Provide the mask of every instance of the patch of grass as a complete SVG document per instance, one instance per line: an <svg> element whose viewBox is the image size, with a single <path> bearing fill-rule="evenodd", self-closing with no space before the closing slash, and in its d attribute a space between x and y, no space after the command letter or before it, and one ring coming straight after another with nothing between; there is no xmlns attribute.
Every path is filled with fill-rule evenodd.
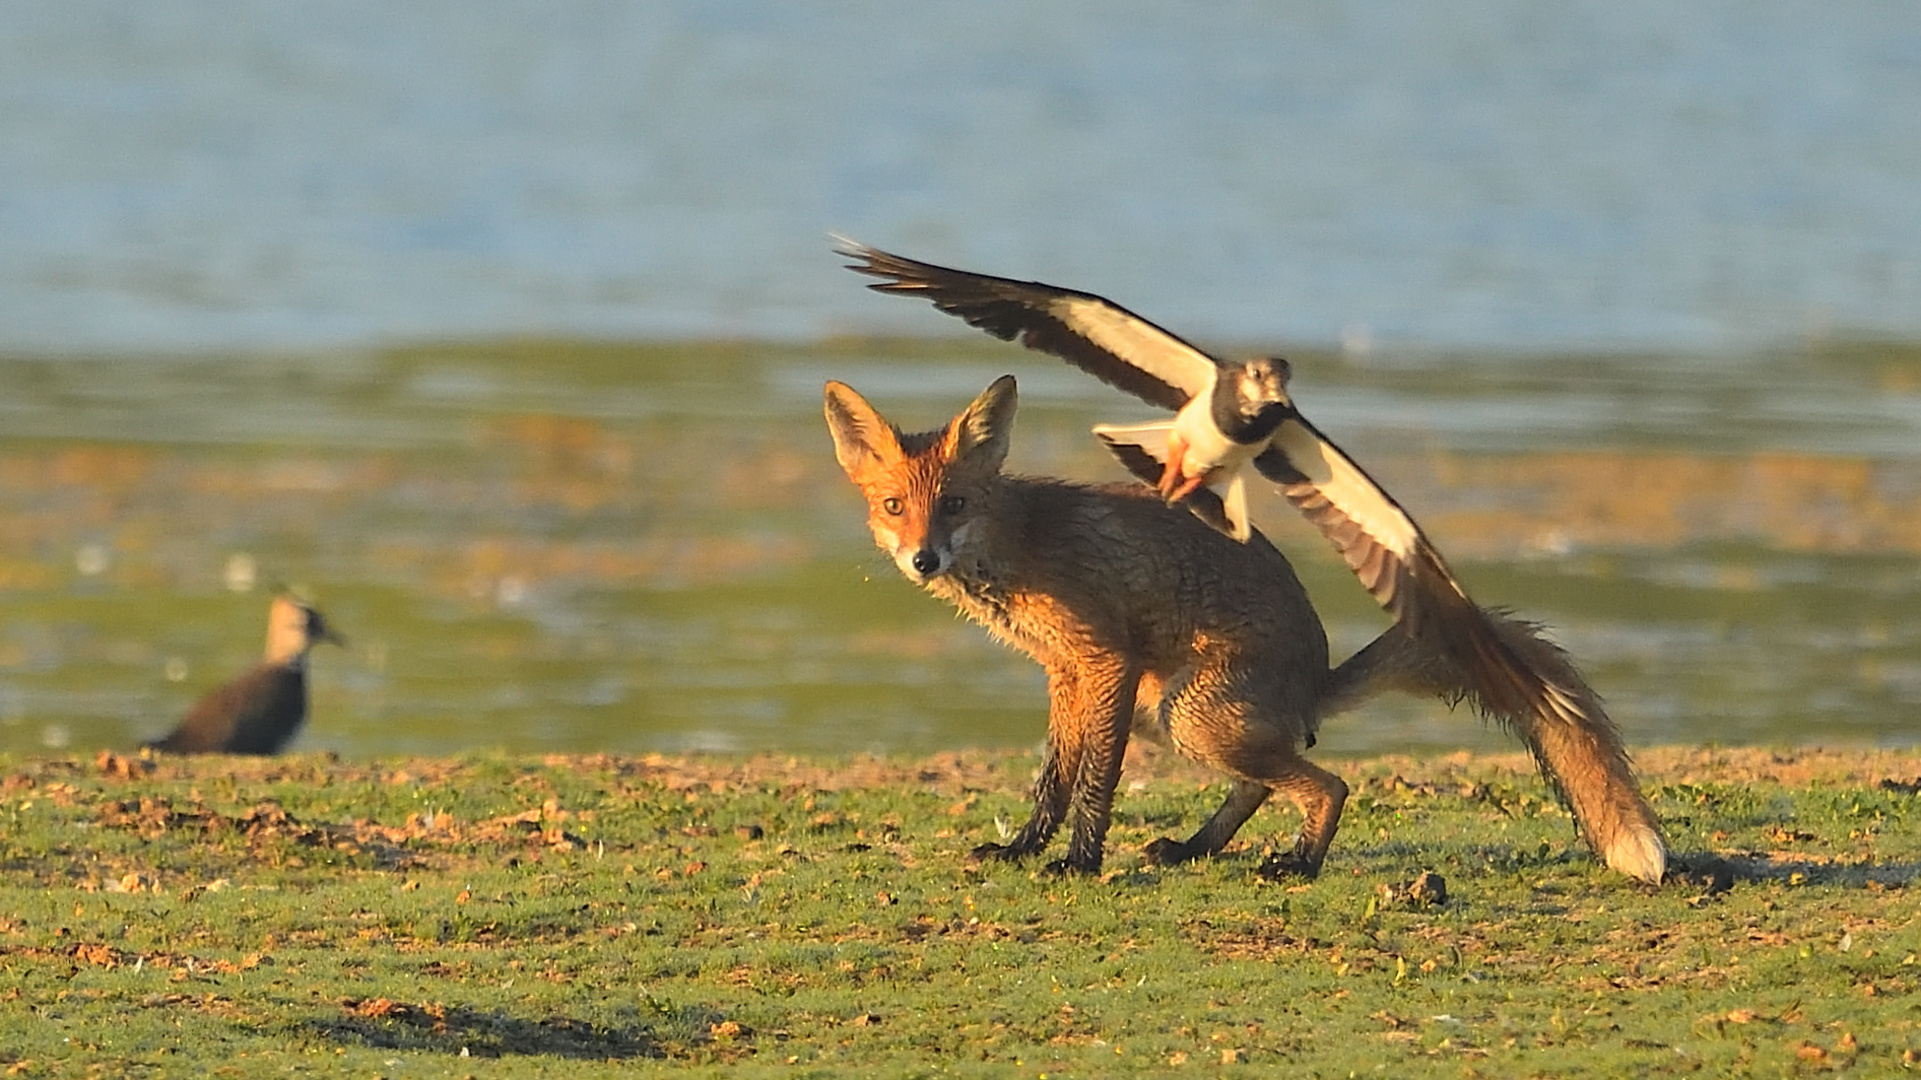
<svg viewBox="0 0 1921 1080"><path fill-rule="evenodd" d="M1921 869L1920 760L1894 756L1667 751L1644 756L1647 787L1689 872L1655 890L1606 872L1577 845L1568 818L1519 759L1370 760L1340 766L1355 792L1324 876L1314 883L1264 883L1252 871L1294 822L1271 809L1221 858L1171 870L1143 867L1137 851L1156 835L1187 833L1214 807L1223 787L1169 757L1132 757L1101 879L1051 879L1033 868L971 862L966 852L1024 818L1030 756L961 753L923 761L742 759L484 758L346 763L320 758L0 761L0 1067L16 1075L614 1075L645 1062L712 1063L786 1075L1108 1075L1133 1070L1214 1075L1265 1065L1305 1076L1533 1076L1889 1074L1921 1056L1921 926L1913 881ZM1424 870L1445 879L1444 901L1414 899L1408 886Z"/></svg>

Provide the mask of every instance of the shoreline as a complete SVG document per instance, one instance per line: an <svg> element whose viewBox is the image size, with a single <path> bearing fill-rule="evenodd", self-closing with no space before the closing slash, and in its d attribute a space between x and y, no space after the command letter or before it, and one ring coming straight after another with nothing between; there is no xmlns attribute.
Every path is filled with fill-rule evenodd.
<svg viewBox="0 0 1921 1080"><path fill-rule="evenodd" d="M443 757L404 756L346 759L329 752L270 757L149 755L102 750L89 760L85 755L0 757L0 783L8 792L24 786L21 779L57 775L160 780L219 775L254 782L297 782L303 777L330 782L444 782L462 772L505 765L611 775L674 789L700 787L716 793L773 786L826 792L901 787L950 791L995 790L1024 785L1040 759L1037 750L969 748L916 756L861 754L548 754L483 752ZM1737 747L1671 745L1629 748L1642 785L1736 783L1901 785L1921 785L1921 748ZM1434 754L1314 755L1315 762L1352 780L1394 778L1411 785L1485 774L1527 777L1538 773L1527 752L1480 753L1465 750ZM1121 790L1152 781L1213 782L1221 776L1168 750L1136 742L1127 749Z"/></svg>

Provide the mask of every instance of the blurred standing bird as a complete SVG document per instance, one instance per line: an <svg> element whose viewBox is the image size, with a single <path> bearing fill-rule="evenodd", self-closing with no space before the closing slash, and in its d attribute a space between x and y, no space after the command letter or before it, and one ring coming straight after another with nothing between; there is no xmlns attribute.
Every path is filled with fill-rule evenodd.
<svg viewBox="0 0 1921 1080"><path fill-rule="evenodd" d="M178 753L221 753L267 755L278 753L293 737L306 719L308 707L306 670L310 648L324 641L343 646L346 641L330 629L320 612L289 595L276 595L270 608L265 655L261 663L202 698L167 737L144 744L153 749Z"/></svg>

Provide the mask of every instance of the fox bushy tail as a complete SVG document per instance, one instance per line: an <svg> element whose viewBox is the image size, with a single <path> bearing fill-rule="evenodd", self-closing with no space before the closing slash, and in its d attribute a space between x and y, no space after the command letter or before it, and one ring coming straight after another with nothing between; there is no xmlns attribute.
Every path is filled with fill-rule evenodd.
<svg viewBox="0 0 1921 1080"><path fill-rule="evenodd" d="M1524 667L1539 690L1520 703L1498 707L1477 691L1465 672L1435 649L1424 646L1399 622L1334 670L1324 701L1324 714L1343 711L1386 689L1467 702L1520 738L1571 811L1586 842L1613 869L1650 883L1662 880L1667 855L1653 812L1642 796L1620 736L1598 697L1563 650L1543 636L1539 625L1498 610L1481 611L1514 662Z"/></svg>

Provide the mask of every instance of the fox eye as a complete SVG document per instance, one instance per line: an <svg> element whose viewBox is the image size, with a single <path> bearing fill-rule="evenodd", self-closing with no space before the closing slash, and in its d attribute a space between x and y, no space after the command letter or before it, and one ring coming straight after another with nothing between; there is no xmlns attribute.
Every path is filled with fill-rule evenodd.
<svg viewBox="0 0 1921 1080"><path fill-rule="evenodd" d="M892 516L898 516L903 512L904 506L903 501L897 497L889 497L882 500L882 507L885 512Z"/></svg>
<svg viewBox="0 0 1921 1080"><path fill-rule="evenodd" d="M966 502L964 497L956 495L951 495L941 498L940 507L944 513L951 514L959 513L964 507Z"/></svg>

